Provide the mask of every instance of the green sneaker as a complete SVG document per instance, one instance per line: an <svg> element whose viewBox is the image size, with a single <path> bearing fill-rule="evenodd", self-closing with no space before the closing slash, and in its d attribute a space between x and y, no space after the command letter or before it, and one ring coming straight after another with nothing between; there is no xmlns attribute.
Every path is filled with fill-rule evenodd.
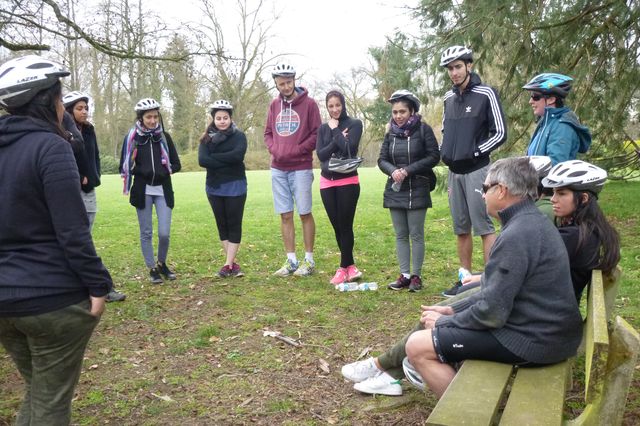
<svg viewBox="0 0 640 426"><path fill-rule="evenodd" d="M286 277L290 275L295 272L298 268L298 263L295 263L289 259L287 259L281 268L276 271L273 275L277 276Z"/></svg>
<svg viewBox="0 0 640 426"><path fill-rule="evenodd" d="M297 270L293 273L296 276L308 276L312 274L313 274L315 267L315 263L314 262L310 262L306 260L304 260L299 263Z"/></svg>

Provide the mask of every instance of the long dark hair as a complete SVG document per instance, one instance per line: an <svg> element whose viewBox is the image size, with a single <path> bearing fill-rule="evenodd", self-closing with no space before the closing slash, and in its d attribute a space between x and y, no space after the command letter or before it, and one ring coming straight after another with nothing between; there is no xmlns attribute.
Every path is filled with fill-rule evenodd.
<svg viewBox="0 0 640 426"><path fill-rule="evenodd" d="M62 84L58 81L50 87L39 92L34 96L32 100L25 105L17 108L8 108L7 110L10 114L23 116L27 116L44 121L48 125L53 129L55 133L66 139L67 139L67 133L62 127L58 119L56 103L61 101L62 93Z"/></svg>
<svg viewBox="0 0 640 426"><path fill-rule="evenodd" d="M579 233L578 250L580 250L589 235L595 233L598 237L600 241L600 261L598 268L604 272L608 272L614 269L617 265L620 259L620 241L619 234L612 225L608 222L597 201L597 196L589 191L573 191L574 201L576 208L570 220L579 228ZM583 201L585 197L587 201Z"/></svg>

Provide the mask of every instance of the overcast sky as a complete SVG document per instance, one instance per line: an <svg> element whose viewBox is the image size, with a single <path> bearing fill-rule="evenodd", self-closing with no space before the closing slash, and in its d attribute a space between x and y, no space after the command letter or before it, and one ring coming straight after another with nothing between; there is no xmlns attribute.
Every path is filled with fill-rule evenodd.
<svg viewBox="0 0 640 426"><path fill-rule="evenodd" d="M267 47L274 54L285 52L293 53L288 61L304 74L304 80L329 80L335 72L344 73L355 67L368 65L368 48L372 46L384 46L386 35L391 35L396 31L416 32L417 26L408 13L407 5L416 5L418 0L303 0L291 1L265 0L265 19L269 19L271 11L275 10L279 17L271 31L272 38ZM197 21L199 12L199 0L156 0L154 10L174 25L176 19ZM215 0L216 12L223 23L233 25L238 19L236 0Z"/></svg>

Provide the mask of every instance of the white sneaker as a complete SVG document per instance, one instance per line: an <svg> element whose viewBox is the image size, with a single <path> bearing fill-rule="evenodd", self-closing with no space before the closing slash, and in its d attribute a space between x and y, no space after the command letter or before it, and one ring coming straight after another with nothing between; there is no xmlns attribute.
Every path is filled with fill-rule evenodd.
<svg viewBox="0 0 640 426"><path fill-rule="evenodd" d="M293 275L298 276L308 276L312 274L313 274L315 267L315 263L313 262L308 261L305 259L300 262L297 268L293 273Z"/></svg>
<svg viewBox="0 0 640 426"><path fill-rule="evenodd" d="M377 368L373 358L369 358L362 361L358 361L342 366L341 372L344 378L355 383L358 383L378 375L382 371Z"/></svg>
<svg viewBox="0 0 640 426"><path fill-rule="evenodd" d="M375 394L391 396L400 396L403 392L400 384L400 380L394 378L385 372L380 372L378 375L361 382L354 384L354 389L360 392L368 394Z"/></svg>

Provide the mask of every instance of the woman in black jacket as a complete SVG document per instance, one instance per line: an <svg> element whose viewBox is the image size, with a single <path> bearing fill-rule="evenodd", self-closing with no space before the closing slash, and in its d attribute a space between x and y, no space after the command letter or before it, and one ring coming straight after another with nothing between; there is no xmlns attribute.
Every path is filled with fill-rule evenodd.
<svg viewBox="0 0 640 426"><path fill-rule="evenodd" d="M233 276L239 277L244 275L239 265L236 261L236 256L241 242L243 213L247 194L247 182L245 173L244 158L247 148L247 142L245 134L236 127L232 120L233 108L227 100L216 100L212 106L210 112L212 120L201 139L199 150L199 165L207 169L206 182L206 193L215 218L221 243L225 254L225 263L219 271L218 276L223 278Z"/></svg>
<svg viewBox="0 0 640 426"><path fill-rule="evenodd" d="M335 89L326 94L326 106L330 117L328 121L320 126L317 137L316 152L321 164L320 191L322 201L335 233L336 240L341 254L340 265L330 283L335 285L356 280L362 276L362 272L356 267L353 255L354 240L353 223L360 192L359 180L357 170L346 173L341 173L330 171L328 166L330 159L334 156L341 158L356 158L363 129L362 122L347 115L344 95Z"/></svg>
<svg viewBox="0 0 640 426"><path fill-rule="evenodd" d="M153 284L159 284L163 282L161 275L170 280L176 280L176 275L167 267L166 260L169 247L172 210L174 206L174 195L171 180L171 174L178 172L181 166L175 146L169 134L163 130L162 122L159 110L160 104L154 99L146 98L141 100L135 105L136 122L124 140L120 162L120 171L124 181L124 194L130 194L130 203L136 208L140 229L140 237L142 253L146 264L150 271L150 279ZM156 263L152 241L153 233L152 210L155 204L158 225L158 250Z"/></svg>
<svg viewBox="0 0 640 426"><path fill-rule="evenodd" d="M380 151L378 166L389 178L386 184L384 194L384 207L389 208L396 236L396 250L401 273L396 281L387 287L396 291L408 287L410 292L422 289L421 271L424 259L424 225L427 208L431 207L430 191L435 185L435 175L432 168L436 166L440 158L437 142L431 127L421 121L421 117L418 113L420 106L419 100L408 90L397 90L387 101L392 104L392 117Z"/></svg>
<svg viewBox="0 0 640 426"><path fill-rule="evenodd" d="M80 193L79 176L71 147L61 126L64 109L61 102L62 90L59 79L70 74L60 65L37 56L26 56L8 61L0 67L0 106L8 112L0 118L0 249L0 342L15 363L26 384L25 398L16 420L17 424L61 425L70 423L72 397L81 371L85 348L105 307L105 297L112 287L111 277L95 251Z"/></svg>

